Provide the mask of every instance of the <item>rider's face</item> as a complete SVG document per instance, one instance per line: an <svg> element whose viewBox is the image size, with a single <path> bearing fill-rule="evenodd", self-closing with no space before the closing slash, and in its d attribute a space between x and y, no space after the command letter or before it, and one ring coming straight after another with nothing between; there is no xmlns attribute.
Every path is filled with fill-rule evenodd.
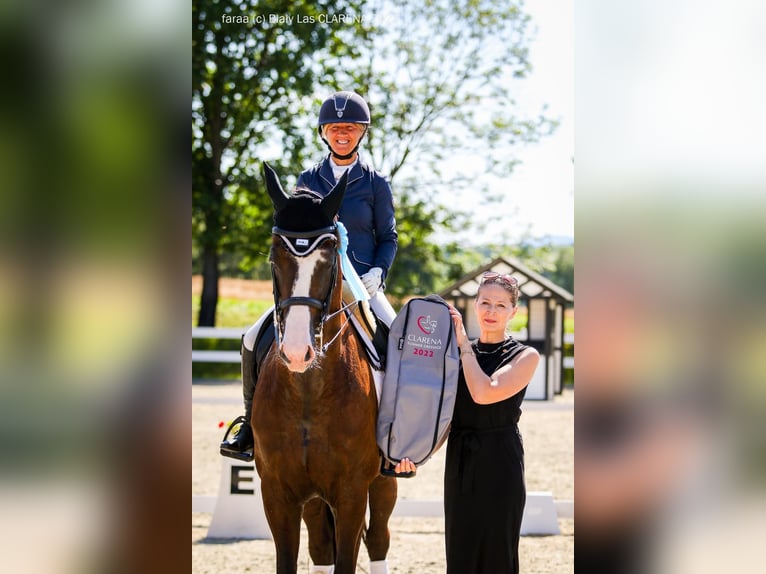
<svg viewBox="0 0 766 574"><path fill-rule="evenodd" d="M333 150L337 155L346 155L352 151L357 145L364 134L365 126L361 124L349 123L335 123L325 125L323 132L325 137Z"/></svg>

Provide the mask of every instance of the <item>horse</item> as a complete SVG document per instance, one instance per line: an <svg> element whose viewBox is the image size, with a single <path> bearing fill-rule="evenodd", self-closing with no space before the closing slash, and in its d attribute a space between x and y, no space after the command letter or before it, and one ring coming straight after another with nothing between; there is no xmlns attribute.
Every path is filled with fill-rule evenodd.
<svg viewBox="0 0 766 574"><path fill-rule="evenodd" d="M286 195L273 168L264 163L266 187L275 209L270 257L275 304L275 339L261 367L256 384L251 423L255 439L254 458L261 485L264 510L275 542L278 574L296 574L299 547L301 515L308 529L309 554L317 572L344 574L355 572L361 540L365 541L373 572L388 572L385 560L390 544L388 521L398 496L396 479L380 475L381 456L376 441L377 398L370 365L343 311L338 231L335 222L347 184L346 173L326 197L306 189ZM368 526L365 519L368 502L370 514Z"/></svg>

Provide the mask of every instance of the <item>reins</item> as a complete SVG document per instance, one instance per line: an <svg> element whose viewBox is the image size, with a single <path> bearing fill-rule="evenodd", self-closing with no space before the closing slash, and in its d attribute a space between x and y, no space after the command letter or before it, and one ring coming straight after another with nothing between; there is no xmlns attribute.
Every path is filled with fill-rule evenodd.
<svg viewBox="0 0 766 574"><path fill-rule="evenodd" d="M325 353L330 346L345 330L350 322L350 316L346 314L344 323L338 331L332 338L330 341L321 347L321 352ZM338 314L343 312L355 305L358 305L358 300L354 300L337 311L334 312L322 320L322 324L327 320L331 319Z"/></svg>

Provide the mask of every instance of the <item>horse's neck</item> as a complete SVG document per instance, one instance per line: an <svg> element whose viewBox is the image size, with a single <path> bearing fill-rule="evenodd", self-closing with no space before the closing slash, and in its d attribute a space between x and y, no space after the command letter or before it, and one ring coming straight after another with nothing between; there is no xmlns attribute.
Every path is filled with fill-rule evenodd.
<svg viewBox="0 0 766 574"><path fill-rule="evenodd" d="M332 288L332 294L330 299L330 303L328 307L328 316L333 317L325 321L323 327L323 337L326 342L332 339L342 327L346 320L345 313L341 311L343 306L342 287L342 275L338 273L335 284Z"/></svg>

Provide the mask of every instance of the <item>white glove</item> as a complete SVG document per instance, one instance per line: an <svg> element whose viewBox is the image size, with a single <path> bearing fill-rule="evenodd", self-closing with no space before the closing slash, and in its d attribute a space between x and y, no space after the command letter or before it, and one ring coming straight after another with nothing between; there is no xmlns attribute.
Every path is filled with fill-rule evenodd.
<svg viewBox="0 0 766 574"><path fill-rule="evenodd" d="M373 267L366 273L360 277L369 295L372 296L377 292L382 282L382 269L377 267Z"/></svg>

